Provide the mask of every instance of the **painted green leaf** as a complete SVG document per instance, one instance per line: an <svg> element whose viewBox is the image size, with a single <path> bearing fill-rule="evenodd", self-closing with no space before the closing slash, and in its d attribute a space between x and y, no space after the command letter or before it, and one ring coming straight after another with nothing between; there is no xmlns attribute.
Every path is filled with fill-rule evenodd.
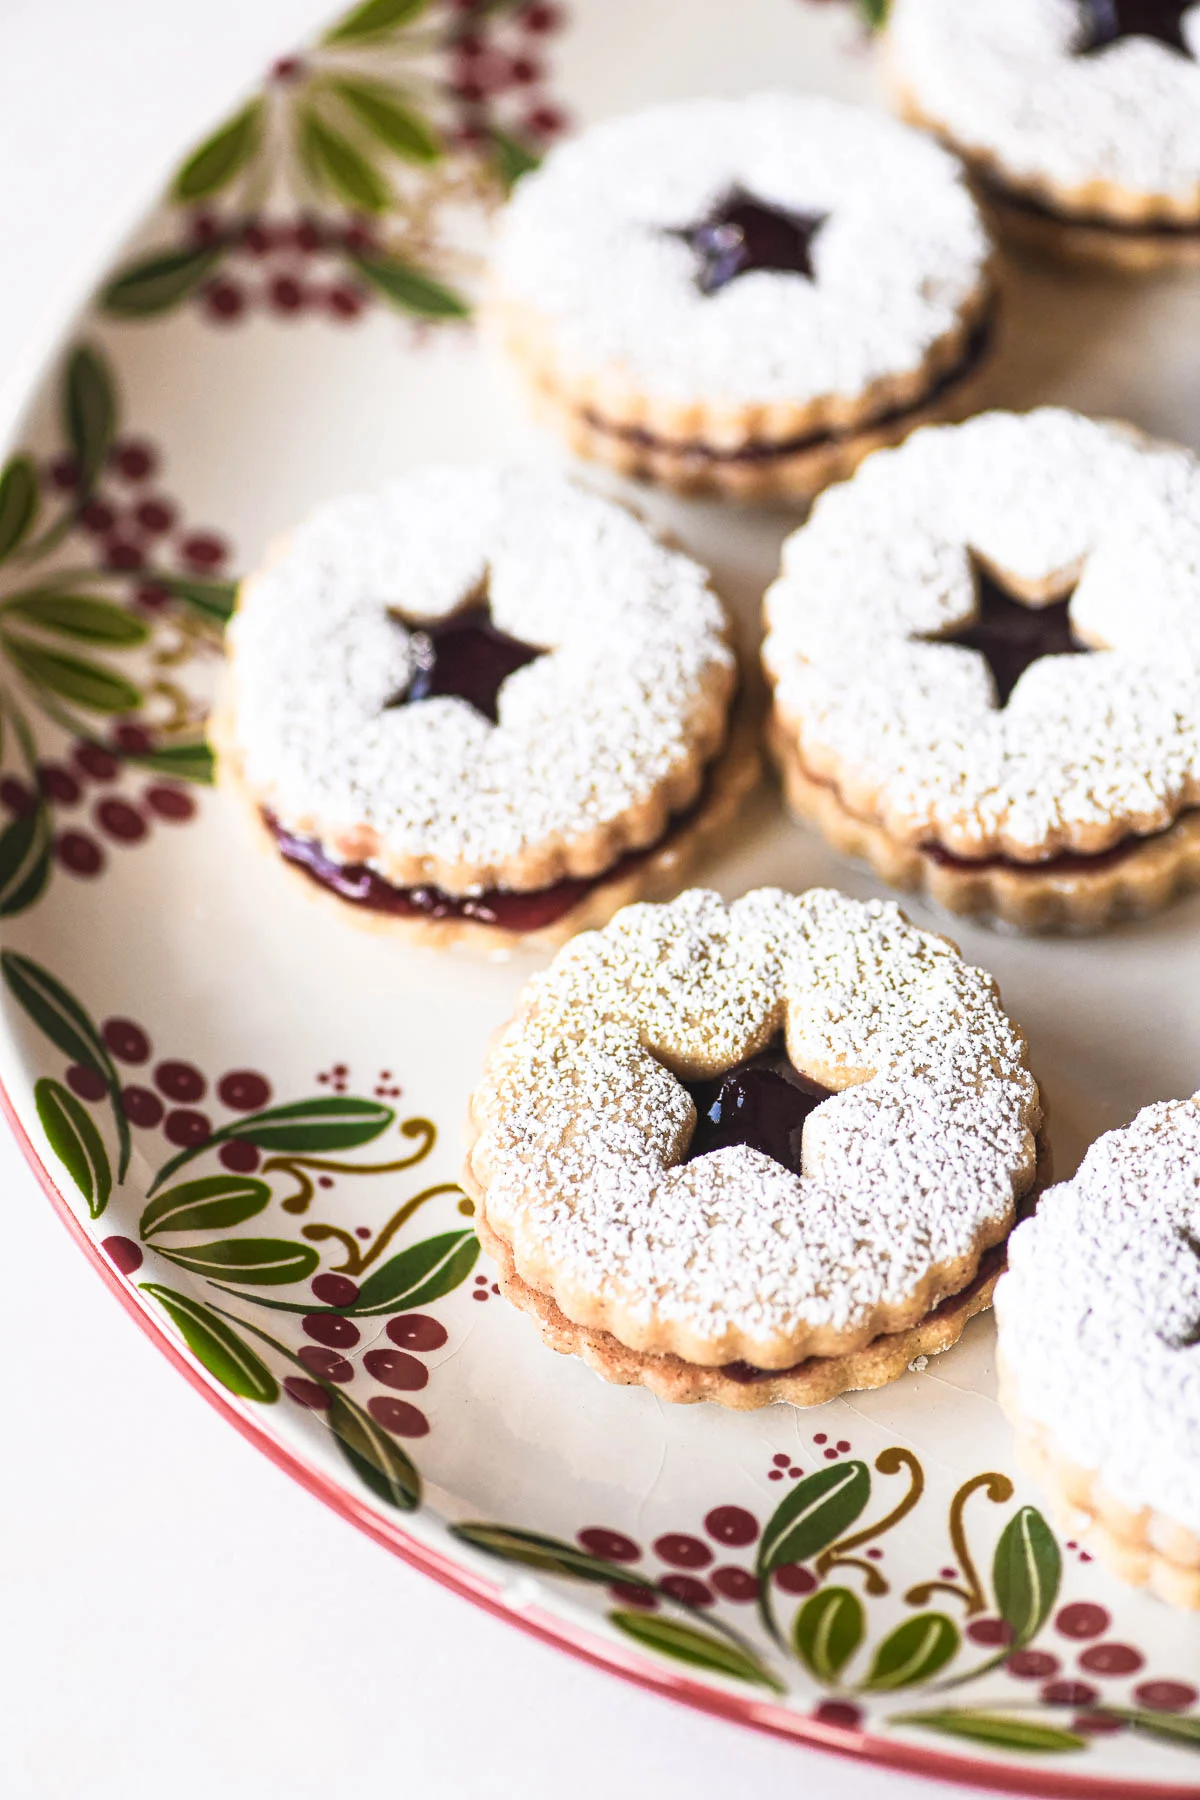
<svg viewBox="0 0 1200 1800"><path fill-rule="evenodd" d="M887 1722L893 1725L915 1726L945 1735L1012 1751L1036 1753L1056 1753L1083 1750L1087 1741L1076 1733L1032 1720L966 1709L948 1708L926 1712L892 1715Z"/></svg>
<svg viewBox="0 0 1200 1800"><path fill-rule="evenodd" d="M1013 1630L1013 1645L1018 1647L1028 1643L1040 1629L1052 1610L1061 1581L1061 1555L1056 1539L1040 1512L1031 1506L1022 1506L1004 1528L994 1554L992 1575L998 1611Z"/></svg>
<svg viewBox="0 0 1200 1800"><path fill-rule="evenodd" d="M292 1283L309 1277L319 1265L319 1253L310 1246L274 1239L243 1238L224 1240L178 1249L159 1246L159 1254L192 1273L222 1281L262 1286Z"/></svg>
<svg viewBox="0 0 1200 1800"><path fill-rule="evenodd" d="M7 559L25 539L32 525L38 509L38 482L34 464L28 456L18 455L10 459L0 474L0 561Z"/></svg>
<svg viewBox="0 0 1200 1800"><path fill-rule="evenodd" d="M395 30L411 22L425 10L431 0L364 0L364 3L351 9L324 34L323 43L330 45L350 43Z"/></svg>
<svg viewBox="0 0 1200 1800"><path fill-rule="evenodd" d="M845 1586L821 1589L808 1599L797 1614L793 1628L793 1643L797 1655L814 1676L825 1685L835 1683L861 1643L865 1628L864 1608L857 1595Z"/></svg>
<svg viewBox="0 0 1200 1800"><path fill-rule="evenodd" d="M120 270L100 292L100 306L114 317L128 319L150 317L168 311L186 299L205 279L225 255L226 245L219 240L207 244L157 252Z"/></svg>
<svg viewBox="0 0 1200 1800"><path fill-rule="evenodd" d="M226 187L257 153L262 136L263 101L257 97L202 143L180 168L173 184L172 195L177 202L190 203L211 196Z"/></svg>
<svg viewBox="0 0 1200 1800"><path fill-rule="evenodd" d="M679 1621L634 1611L612 1611L608 1616L611 1623L626 1636L646 1648L690 1666L781 1692L781 1686L767 1668L746 1649Z"/></svg>
<svg viewBox="0 0 1200 1800"><path fill-rule="evenodd" d="M780 1566L810 1560L846 1531L866 1507L870 1492L870 1473L865 1463L856 1460L825 1466L797 1483L771 1517L760 1540L756 1569L762 1583Z"/></svg>
<svg viewBox="0 0 1200 1800"><path fill-rule="evenodd" d="M375 1101L348 1096L331 1096L285 1104L237 1119L212 1135L205 1143L183 1150L160 1169L150 1191L154 1191L180 1167L212 1147L231 1138L243 1139L268 1152L288 1154L325 1153L358 1147L375 1139L394 1122L394 1110Z"/></svg>
<svg viewBox="0 0 1200 1800"><path fill-rule="evenodd" d="M859 5L868 26L874 30L882 28L886 22L890 4L890 0L859 0Z"/></svg>
<svg viewBox="0 0 1200 1800"><path fill-rule="evenodd" d="M241 1223L265 1209L272 1197L269 1183L251 1177L235 1175L216 1175L178 1184L161 1192L145 1206L140 1221L140 1233L145 1240L160 1232L218 1230Z"/></svg>
<svg viewBox="0 0 1200 1800"><path fill-rule="evenodd" d="M468 1230L442 1234L417 1243L388 1260L361 1284L358 1301L350 1309L356 1316L412 1310L429 1304L453 1290L470 1274L478 1257L479 1245L474 1233Z"/></svg>
<svg viewBox="0 0 1200 1800"><path fill-rule="evenodd" d="M6 643L10 658L28 681L60 697L90 710L111 714L126 714L138 710L142 702L141 691L123 676L100 665L28 642L8 637Z"/></svg>
<svg viewBox="0 0 1200 1800"><path fill-rule="evenodd" d="M0 834L0 917L15 916L33 904L44 890L51 871L52 836L46 806L39 802L24 813L16 815Z"/></svg>
<svg viewBox="0 0 1200 1800"><path fill-rule="evenodd" d="M151 634L145 622L112 602L86 596L63 593L31 593L17 596L5 603L4 611L39 627L85 642L118 646L132 646L144 644Z"/></svg>
<svg viewBox="0 0 1200 1800"><path fill-rule="evenodd" d="M391 1436L341 1390L323 1382L329 1401L327 1417L341 1452L368 1489L389 1505L408 1512L418 1507L421 1497L420 1477L412 1461Z"/></svg>
<svg viewBox="0 0 1200 1800"><path fill-rule="evenodd" d="M450 1527L453 1536L481 1551L502 1560L565 1578L606 1585L616 1582L631 1583L652 1590L654 1584L619 1565L590 1554L567 1542L532 1532L479 1522L469 1522Z"/></svg>
<svg viewBox="0 0 1200 1800"><path fill-rule="evenodd" d="M168 745L152 751L136 753L121 751L123 760L141 768L201 784L211 784L214 777L214 758L210 747L203 740L194 742Z"/></svg>
<svg viewBox="0 0 1200 1800"><path fill-rule="evenodd" d="M97 1219L104 1211L112 1190L112 1171L103 1142L89 1113L73 1093L54 1079L44 1077L35 1082L34 1092L36 1109L49 1143L87 1203L90 1216Z"/></svg>
<svg viewBox="0 0 1200 1800"><path fill-rule="evenodd" d="M345 137L325 124L313 111L302 114L300 126L300 148L306 164L316 180L353 209L370 214L379 214L387 210L393 199L391 188L371 162Z"/></svg>
<svg viewBox="0 0 1200 1800"><path fill-rule="evenodd" d="M173 596L191 607L206 620L224 625L232 617L236 601L238 583L234 581L208 580L174 574L156 574L155 581Z"/></svg>
<svg viewBox="0 0 1200 1800"><path fill-rule="evenodd" d="M79 1063L101 1074L108 1089L120 1151L117 1179L124 1180L132 1147L129 1125L120 1101L120 1083L107 1049L88 1014L58 980L32 959L9 950L0 951L0 973L15 999L36 1025L73 1063Z"/></svg>
<svg viewBox="0 0 1200 1800"><path fill-rule="evenodd" d="M461 319L469 316L470 308L462 298L445 285L425 272L394 256L354 253L349 259L365 279L393 305L422 317L433 319Z"/></svg>
<svg viewBox="0 0 1200 1800"><path fill-rule="evenodd" d="M863 1686L866 1691L894 1690L928 1681L950 1661L959 1648L960 1639L957 1627L948 1616L934 1612L924 1612L907 1619L886 1637L876 1651L869 1674Z"/></svg>
<svg viewBox="0 0 1200 1800"><path fill-rule="evenodd" d="M83 494L90 492L104 464L116 430L117 410L115 391L107 363L98 350L91 345L81 344L74 349L68 360L63 392L63 429L80 469L79 491Z"/></svg>
<svg viewBox="0 0 1200 1800"><path fill-rule="evenodd" d="M373 137L394 154L408 161L425 164L436 161L442 154L441 141L429 123L410 106L398 90L381 84L340 78L332 84L332 89Z"/></svg>
<svg viewBox="0 0 1200 1800"><path fill-rule="evenodd" d="M101 1074L112 1088L118 1085L116 1073L106 1048L89 1016L69 992L43 967L31 959L11 950L0 951L0 973L18 1003L43 1033L74 1063L79 1063Z"/></svg>
<svg viewBox="0 0 1200 1800"><path fill-rule="evenodd" d="M239 1397L267 1405L279 1398L279 1385L268 1367L223 1318L196 1299L158 1284L141 1284L141 1291L155 1299L171 1317L197 1359L222 1386Z"/></svg>
<svg viewBox="0 0 1200 1800"><path fill-rule="evenodd" d="M494 151L494 164L506 189L511 189L521 177L539 166L540 158L535 152L509 134L493 129L491 135Z"/></svg>
<svg viewBox="0 0 1200 1800"><path fill-rule="evenodd" d="M1200 1751L1200 1716L1171 1714L1139 1709L1104 1705L1097 1709L1104 1714L1121 1720L1139 1732L1188 1748Z"/></svg>

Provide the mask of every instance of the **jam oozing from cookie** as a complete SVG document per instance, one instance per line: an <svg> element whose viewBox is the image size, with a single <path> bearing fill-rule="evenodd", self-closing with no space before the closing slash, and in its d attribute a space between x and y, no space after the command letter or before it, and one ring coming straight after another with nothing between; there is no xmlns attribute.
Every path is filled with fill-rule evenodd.
<svg viewBox="0 0 1200 1800"><path fill-rule="evenodd" d="M717 1150L743 1145L759 1151L794 1174L801 1172L801 1147L803 1124L814 1109L834 1092L796 1071L787 1056L782 1034L764 1050L712 1080L683 1083L696 1106L697 1122L684 1163Z"/></svg>
<svg viewBox="0 0 1200 1800"><path fill-rule="evenodd" d="M1082 0L1084 35L1076 53L1082 55L1092 54L1124 38L1139 36L1153 39L1187 56L1193 53L1183 31L1183 20L1195 0Z"/></svg>
<svg viewBox="0 0 1200 1800"><path fill-rule="evenodd" d="M389 705L399 706L438 696L460 697L493 723L498 721L498 695L506 678L547 653L510 636L494 624L487 599L442 619L413 629L411 639L416 669L408 685Z"/></svg>
<svg viewBox="0 0 1200 1800"><path fill-rule="evenodd" d="M714 294L742 274L751 271L773 271L797 274L809 280L816 278L810 255L813 240L829 215L796 213L761 202L741 188L735 188L701 222L670 233L686 242L698 258L697 284L703 294Z"/></svg>
<svg viewBox="0 0 1200 1800"><path fill-rule="evenodd" d="M992 672L1000 706L1006 706L1020 678L1032 664L1048 656L1086 653L1090 647L1075 636L1069 614L1071 594L1049 605L1032 606L1013 596L981 566L977 566L978 598L977 616L967 625L930 641L953 644L982 653Z"/></svg>

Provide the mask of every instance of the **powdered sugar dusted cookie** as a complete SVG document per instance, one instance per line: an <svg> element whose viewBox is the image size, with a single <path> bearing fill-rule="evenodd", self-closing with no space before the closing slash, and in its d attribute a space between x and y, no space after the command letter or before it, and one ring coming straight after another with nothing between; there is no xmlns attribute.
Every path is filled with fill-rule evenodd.
<svg viewBox="0 0 1200 1800"><path fill-rule="evenodd" d="M1200 877L1200 463L1192 455L1062 410L1044 409L1028 415L986 414L961 427L918 432L903 448L871 458L850 482L820 498L809 522L785 544L782 574L766 595L765 663L775 691L771 735L793 809L814 821L839 848L867 859L892 884L921 890L952 910L1001 919L1024 929L1089 929L1160 906Z"/></svg>
<svg viewBox="0 0 1200 1800"><path fill-rule="evenodd" d="M491 313L501 339L578 450L622 469L684 488L711 488L744 495L809 495L881 443L894 442L924 416L944 416L953 391L982 360L992 292L989 240L956 161L919 135L879 115L814 96L762 95L750 98L677 101L601 124L552 152L540 169L522 180L502 220L494 255Z"/></svg>
<svg viewBox="0 0 1200 1800"><path fill-rule="evenodd" d="M906 111L936 129L982 173L988 184L1022 207L1004 216L1034 231L1039 223L1076 228L1064 241L1132 263L1200 256L1200 6L1192 0L892 0L889 37L892 66Z"/></svg>
<svg viewBox="0 0 1200 1800"><path fill-rule="evenodd" d="M1200 1609L1200 1101L1200 1096L1146 1107L1127 1128L1107 1134L1092 1146L1074 1179L1044 1194L1035 1217L1017 1230L1010 1242L1009 1270L997 1288L996 1305L1003 1370L1002 1397L1029 1465L1055 1496L1070 1528L1125 1579L1151 1588L1172 1603Z"/></svg>
<svg viewBox="0 0 1200 1800"><path fill-rule="evenodd" d="M484 1242L498 1253L510 1296L536 1316L555 1347L577 1350L612 1380L644 1382L672 1399L712 1398L741 1407L784 1397L806 1402L893 1378L920 1350L941 1348L959 1334L991 1269L982 1260L1004 1240L1035 1177L1040 1106L1021 1035L1003 1013L991 977L965 964L948 941L915 930L892 904L860 904L832 891L757 891L728 906L715 893L692 889L670 905L627 907L604 932L577 937L526 990L514 1021L496 1039L474 1099L467 1176Z"/></svg>
<svg viewBox="0 0 1200 1800"><path fill-rule="evenodd" d="M728 738L728 712L737 677L723 610L700 566L657 541L630 513L553 475L477 468L433 468L409 475L376 494L338 500L319 510L243 588L231 631L231 676L215 730L222 771L251 805L277 852L356 916L429 936L476 935L493 948L599 923L628 898L677 878L687 852L729 814L755 772L753 751Z"/></svg>

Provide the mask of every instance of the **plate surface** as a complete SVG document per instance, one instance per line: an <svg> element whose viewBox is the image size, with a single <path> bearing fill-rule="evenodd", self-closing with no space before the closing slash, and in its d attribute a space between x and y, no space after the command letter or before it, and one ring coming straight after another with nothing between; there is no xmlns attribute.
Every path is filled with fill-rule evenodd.
<svg viewBox="0 0 1200 1800"><path fill-rule="evenodd" d="M499 1300L457 1182L460 1123L488 1034L506 1018L534 961L495 965L411 950L347 930L255 851L242 824L208 788L202 724L235 575L314 502L434 458L560 461L487 369L465 316L489 208L535 146L560 128L666 95L787 84L873 100L873 61L848 11L787 0L742 0L735 43L721 0L582 0L574 8L370 0L308 52L284 59L174 177L168 201L119 252L16 429L0 483L0 918L0 1072L13 1125L77 1238L162 1348L259 1447L390 1548L525 1627L646 1684L737 1719L895 1765L1030 1793L1195 1794L1200 1746L1200 1624L1121 1587L1044 1524L994 1400L992 1323L978 1319L956 1349L890 1387L809 1412L667 1409L645 1391L612 1389L544 1349L530 1325ZM996 972L1049 1097L1058 1172L1069 1174L1089 1140L1153 1099L1192 1092L1200 1069L1200 899L1094 943L1023 943L956 925L965 952ZM1137 285L1029 267L1013 274L998 396L1013 406L1060 399L1195 444L1200 434L1200 366L1185 348L1200 336L1197 277ZM792 519L639 496L639 504L709 564L752 645L757 605ZM767 791L707 880L730 896L762 882L874 892L871 880L786 823Z"/></svg>

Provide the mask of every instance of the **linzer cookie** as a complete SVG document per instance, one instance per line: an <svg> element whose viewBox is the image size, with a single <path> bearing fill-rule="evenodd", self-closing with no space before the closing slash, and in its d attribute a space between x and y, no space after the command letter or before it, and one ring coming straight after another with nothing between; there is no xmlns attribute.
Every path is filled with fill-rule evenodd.
<svg viewBox="0 0 1200 1800"><path fill-rule="evenodd" d="M901 448L871 457L849 483L826 494L785 545L782 574L766 595L765 664L775 691L770 733L790 805L846 854L865 859L891 885L918 891L949 909L1028 930L1092 930L1157 909L1200 880L1200 462L1190 454L1066 411L1045 409L1026 415L987 413L964 425L919 432Z"/></svg>
<svg viewBox="0 0 1200 1800"><path fill-rule="evenodd" d="M358 922L432 942L471 941L492 951L560 941L644 893L675 888L691 856L728 821L758 769L754 749L728 726L737 673L722 607L700 566L658 542L630 513L555 476L508 470L436 468L412 474L375 494L338 500L319 510L242 589L230 634L231 668L213 732L221 777L251 809L265 843L304 883Z"/></svg>
<svg viewBox="0 0 1200 1800"><path fill-rule="evenodd" d="M780 1400L806 1405L894 1379L918 1356L947 1348L990 1297L1016 1211L1036 1183L1041 1111L1022 1036L1003 1013L994 983L943 939L916 930L891 903L859 903L827 889L796 896L764 888L728 905L712 892L692 889L668 906L629 906L602 932L577 937L525 991L514 1020L496 1037L472 1104L465 1184L476 1200L479 1237L498 1262L507 1298L532 1315L552 1348L579 1355L610 1382L645 1385L669 1401L711 1400L745 1410Z"/></svg>
<svg viewBox="0 0 1200 1800"><path fill-rule="evenodd" d="M681 490L713 490L738 497L806 497L850 470L869 449L901 439L916 423L971 409L974 378L989 350L994 293L989 239L956 161L920 135L883 117L821 97L770 96L671 103L600 125L552 152L538 171L523 178L499 226L489 311L494 332L577 453Z"/></svg>
<svg viewBox="0 0 1200 1800"><path fill-rule="evenodd" d="M1137 267L1200 258L1200 7L1191 0L892 0L888 43L892 70L906 116L929 126L968 160L988 192L1004 202L999 216L1008 229L1034 242Z"/></svg>
<svg viewBox="0 0 1200 1800"><path fill-rule="evenodd" d="M1073 1180L1050 1190L1011 1240L1009 1269L996 1290L1003 1403L1015 1425L1023 1460L1056 1500L1065 1527L1126 1581L1147 1586L1171 1604L1200 1609L1200 1100L1199 1096L1147 1106L1128 1127L1107 1134L1092 1146Z"/></svg>

